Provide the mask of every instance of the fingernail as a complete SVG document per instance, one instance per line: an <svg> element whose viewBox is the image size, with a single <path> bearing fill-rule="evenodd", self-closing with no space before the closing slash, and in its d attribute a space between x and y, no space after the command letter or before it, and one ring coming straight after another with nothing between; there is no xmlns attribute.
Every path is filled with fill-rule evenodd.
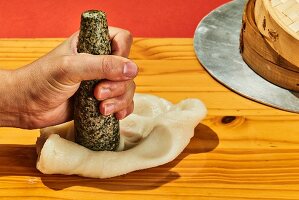
<svg viewBox="0 0 299 200"><path fill-rule="evenodd" d="M138 69L136 64L132 62L127 62L127 64L126 62L124 66L123 73L124 75L131 78L136 76L137 74Z"/></svg>
<svg viewBox="0 0 299 200"><path fill-rule="evenodd" d="M108 115L113 113L115 106L114 104L108 104L104 106L104 115Z"/></svg>
<svg viewBox="0 0 299 200"><path fill-rule="evenodd" d="M109 96L110 91L111 93L110 89L106 88L102 88L100 91L100 95L99 93L101 99L102 99Z"/></svg>

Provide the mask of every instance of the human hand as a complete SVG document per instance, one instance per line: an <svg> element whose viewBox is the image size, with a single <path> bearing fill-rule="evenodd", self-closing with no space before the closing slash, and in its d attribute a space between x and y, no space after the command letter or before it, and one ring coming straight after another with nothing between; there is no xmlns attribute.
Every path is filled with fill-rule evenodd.
<svg viewBox="0 0 299 200"><path fill-rule="evenodd" d="M12 90L13 98L17 100L18 106L13 106L13 113L18 115L16 124L8 124L5 126L12 126L24 128L40 128L62 123L72 119L73 115L73 96L79 87L81 80L104 79L94 88L94 96L101 101L99 110L102 114L107 115L114 113L117 119L123 119L133 111L133 98L135 90L135 84L133 80L138 72L137 64L126 58L129 55L132 38L129 32L118 28L109 27L113 55L99 55L81 54L77 53L76 47L78 39L78 33L76 33L56 48L46 55L32 63L11 73L13 85L17 90Z"/></svg>

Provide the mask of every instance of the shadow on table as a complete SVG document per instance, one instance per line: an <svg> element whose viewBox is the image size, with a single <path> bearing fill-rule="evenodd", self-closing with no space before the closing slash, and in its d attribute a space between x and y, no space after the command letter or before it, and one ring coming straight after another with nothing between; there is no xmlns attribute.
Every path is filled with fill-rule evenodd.
<svg viewBox="0 0 299 200"><path fill-rule="evenodd" d="M291 92L295 97L299 98L299 92Z"/></svg>
<svg viewBox="0 0 299 200"><path fill-rule="evenodd" d="M173 181L181 177L178 173L171 170L187 156L191 154L196 154L205 153L213 150L219 143L218 135L208 127L200 123L195 130L195 134L190 143L180 156L179 156L173 161L167 164L157 167L149 169L133 172L126 175L108 179L97 179L85 178L77 176L53 175L42 175L35 167L37 157L34 145L15 145L7 144L0 145L0 157L1 161L0 170L0 176L29 176L28 180L33 177L40 177L44 185L54 190L62 190L69 187L76 186L92 187L110 191L142 190L151 190Z"/></svg>

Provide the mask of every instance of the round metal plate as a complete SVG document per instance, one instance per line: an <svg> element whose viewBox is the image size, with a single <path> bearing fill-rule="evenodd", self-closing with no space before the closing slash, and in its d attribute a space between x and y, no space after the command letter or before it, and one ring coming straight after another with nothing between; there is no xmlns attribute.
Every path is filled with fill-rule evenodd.
<svg viewBox="0 0 299 200"><path fill-rule="evenodd" d="M239 51L239 40L242 21L242 17L244 6L247 1L241 0L236 0L222 6L213 11L202 20L195 31L194 42L194 46L197 57L203 66L213 77L226 86L236 92L255 101L281 109L288 111L299 113L299 93L290 91L277 86L269 82L258 75L244 62Z"/></svg>

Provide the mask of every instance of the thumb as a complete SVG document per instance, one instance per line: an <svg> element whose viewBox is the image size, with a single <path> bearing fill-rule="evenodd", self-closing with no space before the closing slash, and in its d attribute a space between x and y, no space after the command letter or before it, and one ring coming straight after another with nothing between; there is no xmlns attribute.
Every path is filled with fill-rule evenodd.
<svg viewBox="0 0 299 200"><path fill-rule="evenodd" d="M136 76L138 72L138 68L136 64L132 61L126 58L118 56L110 55L93 55L81 53L81 54L70 55L66 56L62 56L60 60L58 65L59 67L58 71L63 73L61 74L68 77L61 77L65 80L70 80L74 83L78 83L84 80L105 79L113 81L123 81L132 79Z"/></svg>

